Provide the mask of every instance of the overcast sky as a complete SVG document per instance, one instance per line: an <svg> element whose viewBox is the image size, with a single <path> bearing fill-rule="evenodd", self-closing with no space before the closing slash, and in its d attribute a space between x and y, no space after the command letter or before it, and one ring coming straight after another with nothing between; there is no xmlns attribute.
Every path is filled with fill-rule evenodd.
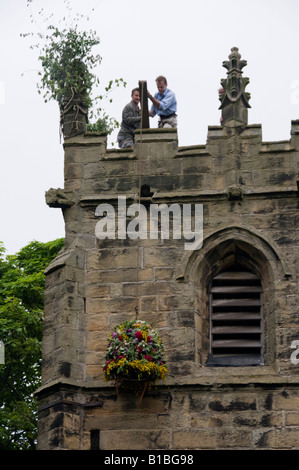
<svg viewBox="0 0 299 470"><path fill-rule="evenodd" d="M298 55L299 33L299 0L162 0L69 0L74 14L91 15L88 23L80 23L82 28L95 29L102 42L95 51L103 57L97 72L101 82L99 93L102 93L109 80L122 77L128 84L126 89L120 88L112 93L113 103L106 106L107 113L120 121L123 107L130 101L130 91L142 80L146 80L151 93L156 92L155 79L160 74L167 76L169 88L176 93L178 104L178 133L180 146L206 144L208 125L218 125L220 116L218 94L221 79L227 76L221 62L227 60L231 47L237 47L248 64L243 70L243 76L251 78L246 90L251 93L249 116L249 124L262 124L263 141L289 140L291 120L299 118L299 59ZM25 0L0 0L0 144L1 160L0 183L0 238L9 254L13 254L32 240L46 242L64 236L64 225L61 210L47 207L44 194L50 188L63 188L63 149L59 139L59 114L56 102L44 103L36 88L37 77L36 72L40 67L36 50L30 50L31 41L20 37L20 33L46 31L38 12L43 8L54 15L52 22L57 25L66 13L63 0L33 0L31 10ZM37 23L32 24L29 19L32 12ZM150 127L157 127L154 118ZM113 134L108 145L116 139Z"/></svg>

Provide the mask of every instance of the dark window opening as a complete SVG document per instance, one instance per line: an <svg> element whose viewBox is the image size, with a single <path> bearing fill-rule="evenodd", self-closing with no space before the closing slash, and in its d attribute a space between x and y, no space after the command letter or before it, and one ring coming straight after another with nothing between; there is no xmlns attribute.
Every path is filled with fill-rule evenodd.
<svg viewBox="0 0 299 470"><path fill-rule="evenodd" d="M145 200L143 199L142 203L147 210L149 209L151 201L150 200L151 197L153 196L154 192L152 192L149 185L147 184L143 184L140 188L140 197L143 198L149 198L149 200Z"/></svg>
<svg viewBox="0 0 299 470"><path fill-rule="evenodd" d="M98 430L91 430L90 433L90 450L100 450L100 431Z"/></svg>
<svg viewBox="0 0 299 470"><path fill-rule="evenodd" d="M252 272L238 265L234 265L227 270L222 272L214 277L212 283L210 293L210 351L208 365L230 366L259 365L263 364L263 335L262 300L262 288L260 280L258 276Z"/></svg>
<svg viewBox="0 0 299 470"><path fill-rule="evenodd" d="M145 184L143 184L142 186L141 184L140 192L140 196L143 197L152 197L154 193L155 192L152 192L149 185Z"/></svg>

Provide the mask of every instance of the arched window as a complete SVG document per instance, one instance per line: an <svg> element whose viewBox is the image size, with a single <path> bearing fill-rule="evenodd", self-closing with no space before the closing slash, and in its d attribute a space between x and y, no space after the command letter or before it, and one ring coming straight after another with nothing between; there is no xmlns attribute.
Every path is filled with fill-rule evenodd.
<svg viewBox="0 0 299 470"><path fill-rule="evenodd" d="M240 265L234 264L218 274L212 279L209 296L210 316L210 351L207 365L228 366L263 365L263 332L262 289L261 282L258 276L254 273Z"/></svg>

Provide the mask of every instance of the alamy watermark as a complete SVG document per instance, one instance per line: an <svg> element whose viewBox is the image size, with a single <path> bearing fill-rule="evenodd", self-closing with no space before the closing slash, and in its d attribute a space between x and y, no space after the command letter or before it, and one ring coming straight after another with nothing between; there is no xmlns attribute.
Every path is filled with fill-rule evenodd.
<svg viewBox="0 0 299 470"><path fill-rule="evenodd" d="M107 203L103 203L97 206L95 212L95 216L102 217L97 223L95 229L95 234L98 239L126 239L127 237L134 240L138 239L156 239L160 238L165 240L169 239L172 231L172 239L185 239L184 250L197 250L201 248L203 241L203 204L182 204L182 208L178 203L169 204L150 204L148 208L139 203L133 203L127 207L126 196L118 196L117 214L112 204ZM127 218L130 219L127 224Z"/></svg>
<svg viewBox="0 0 299 470"><path fill-rule="evenodd" d="M296 350L294 351L293 351L290 358L292 363L292 364L296 365L299 364L299 358L297 357L299 354L299 340L293 340L291 344L291 348Z"/></svg>

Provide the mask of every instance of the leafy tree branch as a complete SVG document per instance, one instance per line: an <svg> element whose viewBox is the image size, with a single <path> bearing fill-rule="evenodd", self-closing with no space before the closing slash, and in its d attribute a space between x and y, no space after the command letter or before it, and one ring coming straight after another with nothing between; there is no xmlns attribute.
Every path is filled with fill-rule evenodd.
<svg viewBox="0 0 299 470"><path fill-rule="evenodd" d="M94 70L100 65L102 59L99 53L94 53L94 49L100 44L100 39L95 30L84 31L79 29L79 21L84 15L73 15L69 1L64 0L71 26L65 26L67 17L63 18L63 28L56 26L50 22L44 31L31 11L30 17L32 23L38 26L38 32L20 34L24 37L36 38L37 42L30 46L39 50L37 59L41 62L42 70L38 72L38 78L37 89L45 101L54 100L58 103L61 114L72 100L77 100L80 107L87 110L89 114L89 119L94 121L89 123L87 130L92 131L104 131L109 134L120 125L115 118L107 115L100 103L109 97L112 91L121 85L125 87L126 83L122 78L111 80L103 93L94 93L94 88L98 89L100 82ZM53 15L46 17L43 9L38 12L42 24L49 23ZM32 9L33 0L27 0L27 5Z"/></svg>
<svg viewBox="0 0 299 470"><path fill-rule="evenodd" d="M48 243L32 242L23 248L15 255L5 256L5 247L0 242L0 339L5 347L4 364L0 364L0 450L19 450L34 449L37 435L37 402L33 394L40 384L41 374L41 348L43 313L43 297L45 282L44 270L56 256L62 247L64 240L60 239Z"/></svg>

